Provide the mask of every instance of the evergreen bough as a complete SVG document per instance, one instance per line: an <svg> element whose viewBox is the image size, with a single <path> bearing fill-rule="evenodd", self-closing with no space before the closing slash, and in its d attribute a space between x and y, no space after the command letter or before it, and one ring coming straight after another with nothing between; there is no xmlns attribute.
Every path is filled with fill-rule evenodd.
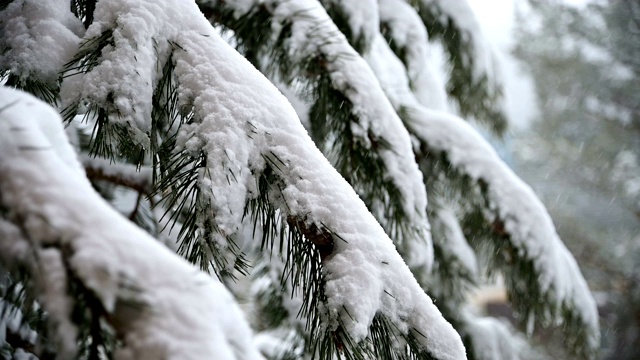
<svg viewBox="0 0 640 360"><path fill-rule="evenodd" d="M424 345L427 337L418 328L406 328L382 312L374 316L365 339L355 339L348 329L355 320L345 305L340 309L328 308L325 262L348 240L331 226L290 209L284 194L296 171L274 151L262 152L260 164L248 164L254 184L238 214L218 203L210 184L223 179L232 190L242 179L233 155L211 143L196 129L209 119L195 98L184 98L186 82L182 72L194 44L181 44L179 38L152 37L144 45L125 38L136 46L151 48L155 66L134 71L141 79L154 79L146 104L123 107L121 99L131 95L113 90L102 97L64 92L67 80L90 73L103 63L105 55L120 50L123 38L113 35L123 27L117 20L96 36L85 38L54 81L0 61L0 72L7 85L26 91L59 108L67 125L76 133L78 151L89 155L83 162L88 176L105 199L113 201L124 187L137 196L129 218L157 238L176 242L176 252L205 271L214 273L226 284L248 275L253 282L267 284L252 290L250 296L257 318L253 327L262 335L285 341L283 351L267 354L275 358L436 359L438 352ZM470 356L476 358L471 329L475 318L459 311L467 290L479 282L479 275L468 268L453 247L451 224L438 220L443 210L452 203L460 210L459 229L472 247L486 260L488 272L504 271L511 300L518 312L545 325L563 322L573 350L591 358L597 344L597 324L587 323L590 309L581 309L569 301L557 302L552 289L540 287L536 256L514 242L498 205L491 196L492 180L472 173L464 165L451 160L450 148L432 143L421 127L431 113L415 99L407 70L417 66L407 54L412 50L393 36L393 24L381 16L361 29L352 27L353 8L340 1L260 1L247 8L232 2L199 0L200 11L268 78L285 84L305 102L311 137L337 170L350 183L408 261L420 285L436 298L439 309L463 336ZM461 114L485 121L499 134L507 123L495 105L501 91L491 86L489 75L474 76L472 44L454 19L441 14L436 1L409 2L432 38L443 42L453 64L446 90L458 105ZM78 357L92 359L111 355L121 345L98 297L70 272L68 291L75 300L73 321L78 327ZM43 358L56 349L43 321L47 317L35 301L32 280L25 269L10 268L1 287L4 309L21 309L25 327L38 332L38 346L32 350ZM384 74L368 67L374 44L385 35L391 54L406 67L397 77L406 79L407 90L390 87L382 81L350 81L348 70L382 79ZM91 31L100 2L74 0L69 8L87 30ZM122 178L90 170L101 158L113 162L113 173L128 166L149 177L133 183L127 170ZM269 136L254 119L245 119L244 135L252 140ZM12 48L0 24L0 46L4 57L20 50ZM367 94L385 114L368 114L361 98ZM242 229L248 229L256 243L246 245ZM416 251L434 255L412 263ZM12 5L13 1L0 2L0 16ZM298 44L301 28L308 41L303 48ZM14 221L8 209L3 209L2 221ZM385 289L385 294L398 303L404 301ZM221 172L211 173L212 163L220 164ZM231 227L224 216L241 220ZM424 187L428 188L431 205L427 208ZM434 224L432 245L428 216ZM400 130L400 137L380 130ZM20 346L20 342L12 342L9 354ZM210 34L202 34L205 47Z"/></svg>

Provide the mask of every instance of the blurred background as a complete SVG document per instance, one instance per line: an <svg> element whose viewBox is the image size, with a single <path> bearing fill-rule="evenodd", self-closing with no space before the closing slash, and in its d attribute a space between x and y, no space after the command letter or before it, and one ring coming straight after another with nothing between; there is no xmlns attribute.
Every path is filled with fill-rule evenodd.
<svg viewBox="0 0 640 360"><path fill-rule="evenodd" d="M471 0L485 35L496 51L496 72L502 77L507 111L511 123L510 131L504 139L492 141L502 156L522 179L533 187L551 213L560 236L576 258L599 305L602 338L601 359L640 359L640 60L640 0L589 0ZM546 348L531 357L559 359L571 358L561 351L562 336L557 333L536 334L536 341ZM495 295L479 295L481 306L494 315L509 314L498 287Z"/></svg>

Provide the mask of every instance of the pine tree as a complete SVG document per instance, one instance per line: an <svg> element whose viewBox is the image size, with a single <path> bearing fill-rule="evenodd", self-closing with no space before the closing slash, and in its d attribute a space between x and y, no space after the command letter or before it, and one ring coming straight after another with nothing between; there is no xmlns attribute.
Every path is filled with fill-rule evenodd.
<svg viewBox="0 0 640 360"><path fill-rule="evenodd" d="M22 318L22 327L5 337L8 354L28 350L43 358L255 358L266 358L457 359L468 357L482 359L517 355L510 331L496 321L475 315L464 307L464 295L486 275L504 273L510 301L527 325L563 325L570 349L592 358L599 341L596 307L577 265L558 237L548 214L530 188L519 180L470 124L454 114L470 117L501 134L507 124L500 110L500 87L493 79L490 58L466 2L381 0L377 1L299 0L166 2L118 0L0 1L0 70L6 85L24 92L3 88L0 93L0 256L6 277L1 284L4 308ZM442 42L451 66L446 85L441 85L428 52L432 41ZM229 293L245 305L248 324ZM24 93L30 93L59 111L61 120L52 109ZM193 268L166 249L171 249L201 270Z"/></svg>

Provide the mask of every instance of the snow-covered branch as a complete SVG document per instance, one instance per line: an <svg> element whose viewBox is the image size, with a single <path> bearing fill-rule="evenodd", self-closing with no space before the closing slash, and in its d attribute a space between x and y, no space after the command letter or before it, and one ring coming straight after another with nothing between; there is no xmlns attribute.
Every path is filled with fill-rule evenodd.
<svg viewBox="0 0 640 360"><path fill-rule="evenodd" d="M82 118L92 132L77 132L80 160L68 142L56 111L27 95L0 87L0 265L21 276L14 284L36 290L53 326L60 358L101 354L122 359L260 358L250 330L225 287L188 264L151 236L168 233L185 259L225 279L248 273L254 282L249 300L265 317L251 317L260 333L260 347L271 356L288 347L289 355L334 358L423 358L449 360L466 358L461 339L442 312L467 339L490 329L497 335L492 350L500 349L509 333L459 312L467 286L473 283L478 265L474 251L486 248L489 268L511 271L505 280L515 309L530 318L565 322L568 342L576 340L587 355L597 344L597 314L591 297L576 264L558 238L548 215L533 193L502 163L488 144L462 119L435 110L447 110L446 96L429 59L429 40L441 41L452 69L446 91L460 106L459 112L487 120L499 131L505 124L497 105L501 94L492 77L491 62L465 0L267 0L217 1L148 0L72 1L0 0L0 80L61 107L66 122ZM142 228L130 223L113 209L128 209L136 194L118 187L102 186L105 180L139 192L131 216ZM307 133L295 111L268 78L289 92L311 135ZM427 212L433 215L438 245L432 248ZM29 299L12 303L22 311L35 303ZM462 221L445 208L448 200L463 216ZM431 186L434 206L427 210L427 187ZM46 330L38 323L33 329L48 339ZM423 288L439 300L440 312ZM429 274L436 251L435 275ZM245 292L244 282L231 289Z"/></svg>
<svg viewBox="0 0 640 360"><path fill-rule="evenodd" d="M242 39L245 23L258 24L259 19L266 17L264 31L271 32L271 41L265 41L262 49L250 49L254 53L261 50L279 66L280 76L284 81L309 85L303 90L303 96L312 100L310 119L312 136L342 174L358 192L394 240L400 243L426 239L423 263L430 263L432 256L426 216L426 194L421 175L413 157L409 135L365 61L353 48L317 0L234 2L224 2L201 0L201 7L213 14L212 18L235 31L241 44L253 44L252 39ZM346 21L350 15L358 19L358 23L353 23L353 35L360 34L367 40L377 32L377 14L373 14L373 20L366 15L367 11L378 8L374 4L370 10L360 4L354 6L347 2L327 1L337 11L342 11Z"/></svg>
<svg viewBox="0 0 640 360"><path fill-rule="evenodd" d="M149 195L152 190L152 169L145 167L139 169L135 165L122 163L113 163L112 161L102 158L98 158L87 156L82 156L81 161L87 176L90 180L107 181L113 184L124 186L143 194Z"/></svg>
<svg viewBox="0 0 640 360"><path fill-rule="evenodd" d="M245 177L267 165L262 154L274 159L275 173L283 183L279 208L284 214L297 218L296 224L305 223L301 232L314 228L329 230L333 236L334 245L332 251L323 261L327 316L323 326L333 330L340 324L357 343L364 340L375 317L381 315L390 321L404 334L414 334L423 348L438 359L464 358L464 350L458 337L417 283L395 249L391 241L346 181L336 172L313 144L285 98L258 72L214 34L209 37L197 36L189 37L181 33L180 46L185 52L179 52L176 68L179 80L195 99L196 111L202 111L203 122L190 130L205 142L208 154L218 154L211 157L212 167L227 158L223 150L235 156L233 166L248 166L246 170L241 168L234 172ZM306 8L294 1L282 3L276 13L281 17L301 11L305 16L291 18L294 27L299 26L299 34L311 34L313 28L325 24L309 20L315 13L326 14L321 8L310 6ZM212 64L204 77L195 66L199 58L207 58ZM237 200L220 191L217 206L236 207L223 202ZM323 51L335 51L343 49L328 42ZM222 102L214 96L219 93L234 94ZM231 135L250 129L253 136ZM353 83L358 84L369 77L364 76ZM221 188L227 188L228 182L220 182ZM333 53L331 59L340 53Z"/></svg>
<svg viewBox="0 0 640 360"><path fill-rule="evenodd" d="M436 63L431 53L433 45L430 45L426 27L413 7L408 4L406 0L379 0L379 13L381 25L381 31L405 66L411 86L419 102L428 108L447 111L447 96L443 80L437 75Z"/></svg>
<svg viewBox="0 0 640 360"><path fill-rule="evenodd" d="M92 188L64 135L61 119L53 109L29 95L0 87L0 207L2 211L0 245L4 261L27 261L26 265L34 272L43 304L57 324L60 358L71 358L76 348L75 327L71 320L71 310L75 300L67 292L70 281L78 281L99 300L105 317L123 341L123 346L117 352L117 359L261 359L251 342L252 334L239 308L222 284L201 273L112 209Z"/></svg>
<svg viewBox="0 0 640 360"><path fill-rule="evenodd" d="M507 125L502 94L502 81L499 74L496 70L495 60L491 46L484 38L478 22L472 9L467 0L408 0L416 9L426 27L431 41L439 39L449 60L449 76L446 87L451 100L455 100L461 115L467 118L473 118L489 125L494 132L501 134L506 129Z"/></svg>
<svg viewBox="0 0 640 360"><path fill-rule="evenodd" d="M429 7L438 16L434 20L444 24L450 23L457 32L457 36L463 37L459 41L463 43L467 42L471 44L471 48L468 53L461 53L462 57L461 61L463 66L472 68L472 75L474 80L477 81L486 76L495 81L497 75L494 66L491 47L482 34L480 24L473 10L467 0L411 0L419 3L419 6ZM440 36L447 36L443 34Z"/></svg>
<svg viewBox="0 0 640 360"><path fill-rule="evenodd" d="M0 14L0 31L3 35L0 39L0 48L4 49L0 55L0 69L11 69L12 75L20 79L16 82L22 82L30 78L37 78L43 83L50 85L55 83L64 64L69 61L77 49L84 30L81 23L69 10L69 0L52 0L48 1L30 0L11 1Z"/></svg>
<svg viewBox="0 0 640 360"><path fill-rule="evenodd" d="M333 21L342 31L342 32L356 51L360 53L365 53L368 49L374 36L379 32L379 25L380 23L377 0L361 0L356 2L347 0L320 0L320 1Z"/></svg>
<svg viewBox="0 0 640 360"><path fill-rule="evenodd" d="M463 359L465 351L459 336L420 287L380 225L354 191L316 147L284 96L263 76L217 34L195 4L179 1L143 1L114 0L98 3L82 47L64 76L62 98L70 117L78 110L95 109L98 133L118 124L113 137L102 137L108 147L120 141L133 141L143 149L150 149L161 170L157 186L174 195L175 202L161 203L185 218L182 229L193 223L193 230L184 238L190 260L207 262L238 233L245 215L264 210L306 237L288 237L287 249L305 247L321 254L321 266L310 267L310 256L293 259L308 287L302 290L306 297L323 295L310 311L321 323L313 323L327 358L337 351L393 351L428 354L437 359ZM85 196L83 205L69 208L55 205L67 198L66 204L73 204L89 185L76 161L70 161L78 173L65 183L74 188L72 193L59 182L72 175L64 169L47 184L31 184L30 188L42 188L53 205L39 209L26 208L23 212L37 211L54 226L37 226L47 229L46 236L34 232L45 241L71 245L71 252L58 256L70 264L65 265L100 299L106 311L118 315L115 326L130 337L132 351L143 345L152 354L163 349L152 338L157 331L169 331L167 322L143 312L130 318L120 312L129 312L131 305L159 309L169 317L190 316L180 320L211 328L193 332L173 325L171 345L183 350L189 340L198 355L219 344L195 345L202 337L219 333L218 323L229 324L231 319L210 320L210 306L197 305L198 320L181 310L193 302L191 289L207 303L216 303L213 281L195 291L191 287L201 277L185 278L185 271L196 271L173 258L169 251L153 250L142 231L132 225ZM347 127L368 143L377 139L393 146L380 146L381 157L388 169L389 177L402 193L398 200L417 227L426 227L426 195L407 133L365 62L350 48L317 2L290 1L277 4L274 27L290 23L296 30L291 45L302 54L310 50L323 52L334 87L353 103L356 120ZM166 114L180 113L167 124L152 116L158 107L171 108ZM385 346L366 340L374 330L389 335ZM23 201L9 202L11 208L29 204L30 194L9 180L9 184L24 193ZM33 152L19 156L33 156L38 166L50 152ZM58 238L56 229L63 229L71 227L70 237ZM28 167L22 177L43 180ZM184 203L194 206L185 212L174 211ZM230 330L228 339L249 337ZM234 349L246 350L245 344L234 344ZM171 79L168 91L158 94ZM108 237L98 242L96 232ZM156 270L154 262L168 263ZM155 291L161 291L164 297L158 300ZM166 147L158 151L156 140ZM14 173L14 162L6 162ZM60 165L53 160L48 167ZM350 343L336 342L337 337Z"/></svg>
<svg viewBox="0 0 640 360"><path fill-rule="evenodd" d="M543 297L545 305L535 311L538 316L563 316L587 347L585 351L589 353L597 349L599 342L598 317L595 302L575 261L558 236L549 214L531 188L519 179L499 157L490 145L465 121L455 116L423 107L416 99L409 87L407 77L398 74L404 74L400 60L395 56L383 38L379 36L372 47L371 56L367 58L395 107L406 114L405 121L410 132L419 140L421 153L442 156L451 170L467 177L484 188L483 194L487 202L483 207L482 214L489 224L497 224L498 230L507 235L507 241L513 248L507 268L529 262L533 264L533 274L510 273L513 301L524 301L534 294L517 290L529 279L533 280L537 292L535 296Z"/></svg>

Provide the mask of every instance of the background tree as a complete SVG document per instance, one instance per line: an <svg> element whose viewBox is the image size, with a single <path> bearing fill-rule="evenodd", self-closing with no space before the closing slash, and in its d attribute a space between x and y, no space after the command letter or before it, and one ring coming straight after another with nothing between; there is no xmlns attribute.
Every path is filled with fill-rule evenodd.
<svg viewBox="0 0 640 360"><path fill-rule="evenodd" d="M640 89L638 59L638 44L640 13L637 2L629 1L597 2L578 9L559 2L531 2L532 10L522 20L515 53L523 62L535 80L541 111L540 118L532 124L532 131L516 138L514 143L520 164L518 172L531 183L547 204L558 226L558 231L581 263L591 286L606 295L603 305L603 356L635 358L639 355L636 346L631 345L638 337L637 309L629 305L638 301L634 274L638 260L638 215L640 170L637 156L640 152L638 125L640 117L637 95Z"/></svg>
<svg viewBox="0 0 640 360"><path fill-rule="evenodd" d="M150 256L132 271L127 265L148 252L130 251L134 258L111 256L142 236L139 230L108 233L124 220L107 207L92 215L88 207L102 203L87 185L86 174L102 198L147 232L204 271L214 273L238 299L244 300L259 350L269 358L459 359L465 357L461 336L471 358L517 356L510 331L498 322L479 317L463 307L465 293L484 276L503 272L512 303L527 326L562 324L571 349L591 358L599 342L596 306L576 263L558 237L547 212L528 186L517 178L476 131L453 113L472 116L500 133L506 124L499 107L500 89L492 78L491 61L466 2L381 0L366 2L309 0L237 2L201 1L197 3L140 1L51 1L15 0L0 3L0 68L7 84L37 96L60 110L83 170L61 134L59 121L47 110L27 118L24 129L18 125L35 101L5 89L4 128L1 181L3 264L10 274L3 286L5 307L36 317L23 325L41 335L20 343L9 343L11 353L27 342L41 358L52 352L67 357L178 358L211 356L211 345L191 354L186 348L206 339L208 330L193 326L194 337L182 336L155 347L167 335L152 328L172 306L155 302L171 286L145 277L157 266L188 268L170 256ZM452 65L445 86L438 83L428 41L441 41ZM204 307L204 322L230 324L238 318L218 320L205 297L194 306L188 300L174 310L199 323L196 311ZM244 330L223 338L231 357L250 358L259 356L233 339ZM72 178L86 205L64 185L65 177ZM52 173L57 165L65 169L47 186L42 174ZM43 315L54 325L51 337L44 337ZM49 277L58 275L56 292L46 293ZM223 41L220 34L261 71L262 75ZM185 274L168 283L199 283ZM103 253L91 249L103 242L115 245ZM42 253L55 259L53 269L44 267ZM271 83L278 85L296 107L297 113ZM33 299L38 293L47 313ZM454 101L451 113L445 93ZM425 290L437 299L437 310ZM16 256L25 251L35 257Z"/></svg>

